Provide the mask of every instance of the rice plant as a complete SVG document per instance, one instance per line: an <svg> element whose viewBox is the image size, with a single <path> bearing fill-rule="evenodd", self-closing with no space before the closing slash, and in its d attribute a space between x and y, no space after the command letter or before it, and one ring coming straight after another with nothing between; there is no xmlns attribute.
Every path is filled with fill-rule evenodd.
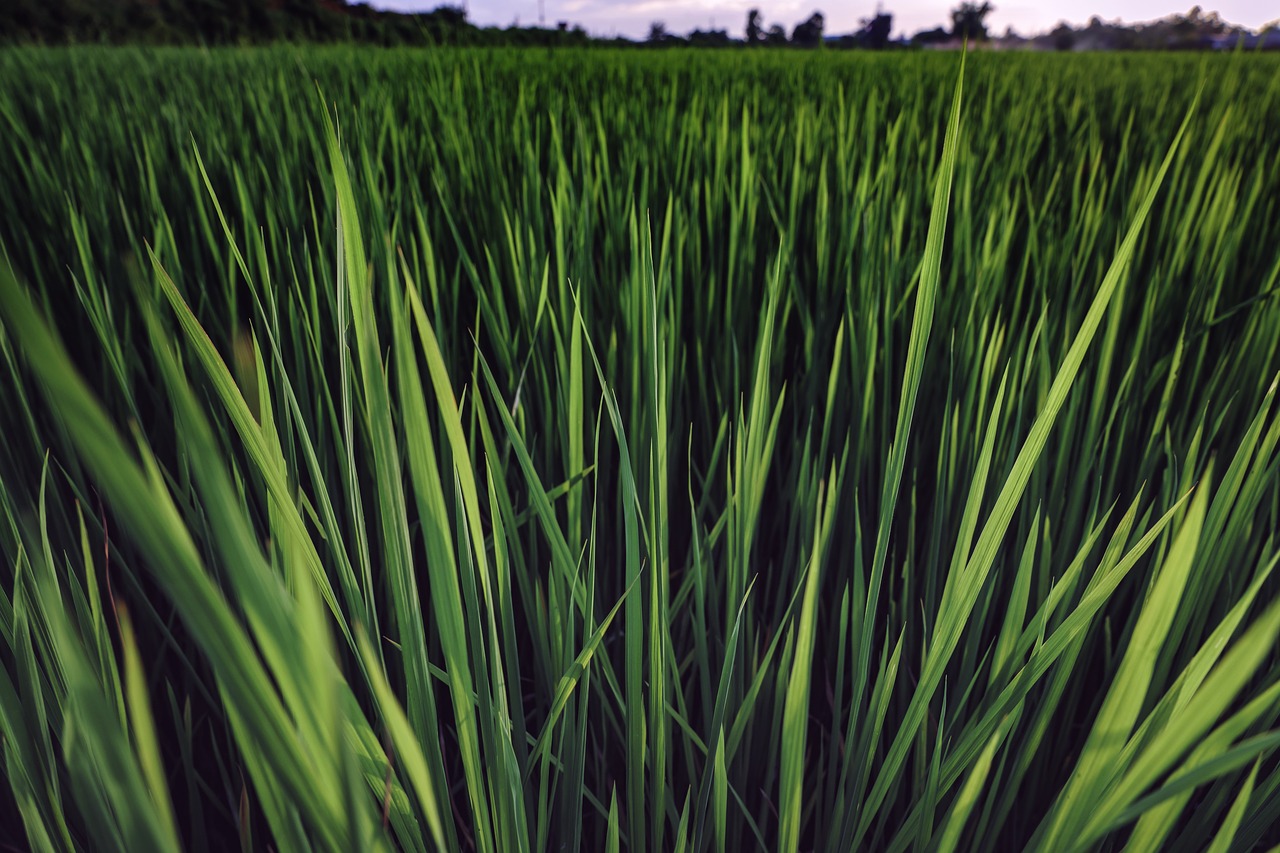
<svg viewBox="0 0 1280 853"><path fill-rule="evenodd" d="M1280 583L1272 574L1280 557L1280 134L1280 61L1266 56L875 55L312 49L12 49L0 58L0 738L4 759L0 836L34 850L943 850L1253 850L1280 843Z"/></svg>

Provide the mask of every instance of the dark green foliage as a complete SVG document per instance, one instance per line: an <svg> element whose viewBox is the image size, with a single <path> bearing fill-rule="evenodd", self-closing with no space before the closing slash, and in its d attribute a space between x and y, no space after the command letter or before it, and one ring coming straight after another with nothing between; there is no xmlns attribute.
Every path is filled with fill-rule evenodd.
<svg viewBox="0 0 1280 853"><path fill-rule="evenodd" d="M987 40L987 28L984 20L995 9L990 2L984 2L980 4L972 2L965 2L951 12L952 20L952 36L957 39L962 39L972 42Z"/></svg>
<svg viewBox="0 0 1280 853"><path fill-rule="evenodd" d="M892 29L892 15L878 12L874 17L861 21L862 27L858 35L859 42L862 46L872 49L882 49L888 45Z"/></svg>
<svg viewBox="0 0 1280 853"><path fill-rule="evenodd" d="M795 26L792 36L792 42L798 46L807 47L816 47L820 45L823 37L824 23L824 17L820 12L816 12L804 21Z"/></svg>

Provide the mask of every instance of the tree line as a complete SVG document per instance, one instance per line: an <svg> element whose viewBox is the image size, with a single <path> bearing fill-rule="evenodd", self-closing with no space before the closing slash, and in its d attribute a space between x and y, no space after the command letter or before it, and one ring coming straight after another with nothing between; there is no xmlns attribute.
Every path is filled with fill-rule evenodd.
<svg viewBox="0 0 1280 853"><path fill-rule="evenodd" d="M696 46L742 44L749 46L792 46L810 48L824 43L825 18L821 12L815 12L794 26L789 37L782 24L775 23L766 27L760 9L748 11L743 41L731 39L726 30L694 31L685 39L669 33L662 22L654 22L650 27L649 42L667 45L683 43ZM952 28L923 31L911 42L899 46L954 40L985 41L988 35L985 19L995 9L989 2L977 3L965 2L951 11ZM845 48L882 49L895 45L891 40L893 15L879 10L873 17L861 19L859 30L827 41L832 47Z"/></svg>
<svg viewBox="0 0 1280 853"><path fill-rule="evenodd" d="M628 39L593 39L581 28L561 21L554 27L477 27L467 20L465 8L448 4L424 13L401 13L377 10L364 3L348 3L343 0L5 0L0 5L0 43L72 44L77 43L246 44L286 41L315 42L356 42L390 45L419 44L464 45L579 45L593 43L632 44ZM732 38L726 29L695 30L685 36L670 33L660 21L652 24L646 46L788 46L811 48L824 43L825 17L817 10L789 30L777 23L766 26L759 9L750 10L743 38ZM890 46L892 14L879 13L862 21L859 31L832 41L833 46L878 49ZM987 36L982 21L992 8L989 3L964 3L952 13L955 34L973 39Z"/></svg>
<svg viewBox="0 0 1280 853"><path fill-rule="evenodd" d="M11 43L69 44L73 43L248 44L288 41L307 42L353 42L389 45L449 44L454 45L582 45L591 41L584 30L562 22L554 28L529 27L483 28L471 24L463 7L448 4L424 13L400 13L377 10L364 3L349 4L340 0L3 0L0 4L0 41Z"/></svg>
<svg viewBox="0 0 1280 853"><path fill-rule="evenodd" d="M638 44L626 38L593 39L580 27L561 21L554 27L478 27L469 21L464 7L446 4L428 12L402 13L377 10L364 3L349 3L344 0L0 0L0 43L68 44L72 43L249 44L280 42L353 42L386 45L484 45L565 46L599 44L627 46ZM655 21L641 47L767 47L879 49L982 42L991 38L986 21L994 9L990 2L964 2L950 10L951 26L919 31L909 38L892 41L893 15L882 11L862 20L856 32L828 38L824 15L817 10L789 29L777 22L767 23L759 8L749 10L741 38L732 37L727 29L696 29L684 36L670 32L663 22ZM1000 39L1001 46L1065 50L1144 50L1221 48L1238 42L1246 47L1280 48L1280 30L1270 28L1257 35L1224 22L1214 13L1204 14L1198 6L1186 13L1143 24L1106 23L1094 16L1087 27L1074 29L1064 23L1046 34L1025 39L1008 30Z"/></svg>

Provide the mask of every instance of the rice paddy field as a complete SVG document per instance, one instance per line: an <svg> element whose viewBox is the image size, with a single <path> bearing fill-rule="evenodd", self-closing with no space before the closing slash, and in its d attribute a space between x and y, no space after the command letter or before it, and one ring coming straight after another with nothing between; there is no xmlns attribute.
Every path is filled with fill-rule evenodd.
<svg viewBox="0 0 1280 853"><path fill-rule="evenodd" d="M13 49L0 52L0 828L7 850L844 851L1248 851L1280 844L1280 412L1280 56L835 54L821 52L393 51L331 47L250 49Z"/></svg>

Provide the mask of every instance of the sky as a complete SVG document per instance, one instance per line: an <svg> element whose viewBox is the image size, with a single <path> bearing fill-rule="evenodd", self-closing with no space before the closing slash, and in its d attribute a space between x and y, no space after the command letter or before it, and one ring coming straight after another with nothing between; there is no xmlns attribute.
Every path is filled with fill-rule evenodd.
<svg viewBox="0 0 1280 853"><path fill-rule="evenodd" d="M652 22L662 21L670 32L683 34L693 29L728 29L731 36L741 37L749 8L760 8L766 27L779 22L789 31L816 10L824 13L827 34L838 34L858 30L860 19L871 17L876 12L876 0L747 0L743 3L732 0L368 0L377 8L411 11L426 11L448 2L467 5L470 21L481 26L538 25L540 1L544 5L543 14L547 27L561 20L580 25L596 36L624 35L633 38L645 37ZM1195 0L1180 0L1189 5L1179 10L1177 0L1051 0L1044 2L991 0L995 9L987 18L989 32L1002 35L1009 26L1025 36L1049 31L1060 21L1082 26L1095 14L1107 21L1119 19L1129 23L1152 20L1176 12L1185 12ZM894 37L949 23L949 11L959 0L883 0L882 8L893 15ZM1233 0L1216 3L1200 2L1206 12L1216 10L1225 21L1256 29L1280 16L1280 6L1272 0Z"/></svg>

